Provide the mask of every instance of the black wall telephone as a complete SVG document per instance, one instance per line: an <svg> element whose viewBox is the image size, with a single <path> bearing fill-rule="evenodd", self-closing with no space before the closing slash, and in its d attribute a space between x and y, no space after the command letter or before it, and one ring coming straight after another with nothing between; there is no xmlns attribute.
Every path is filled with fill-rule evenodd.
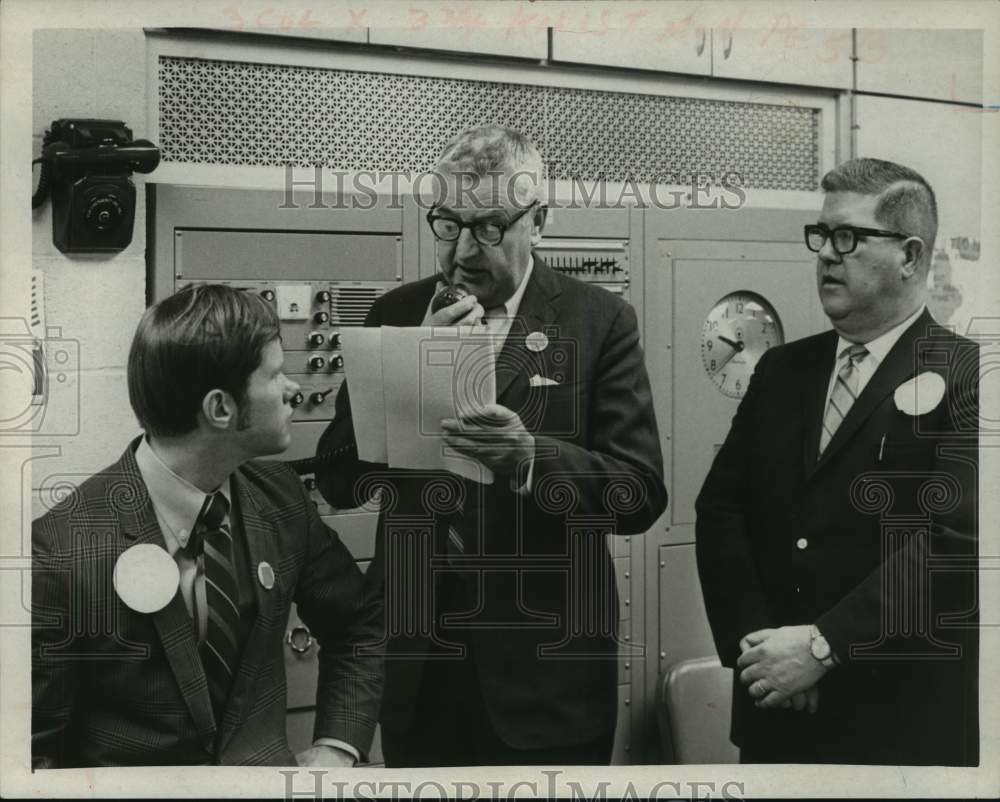
<svg viewBox="0 0 1000 802"><path fill-rule="evenodd" d="M132 241L136 196L135 187L129 176L134 172L150 173L159 164L160 150L148 140L133 140L131 130L121 121L86 119L60 119L54 121L44 136L42 154L36 161L42 164L39 183L32 199L32 208L40 207L51 193L53 204L53 242L63 253L120 251Z"/></svg>

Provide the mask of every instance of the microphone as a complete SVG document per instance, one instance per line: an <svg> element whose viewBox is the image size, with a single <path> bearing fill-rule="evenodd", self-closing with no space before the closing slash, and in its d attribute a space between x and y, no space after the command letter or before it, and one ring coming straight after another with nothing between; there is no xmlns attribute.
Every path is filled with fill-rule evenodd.
<svg viewBox="0 0 1000 802"><path fill-rule="evenodd" d="M463 299L470 294L460 285L450 285L441 290L432 300L431 310L432 314Z"/></svg>

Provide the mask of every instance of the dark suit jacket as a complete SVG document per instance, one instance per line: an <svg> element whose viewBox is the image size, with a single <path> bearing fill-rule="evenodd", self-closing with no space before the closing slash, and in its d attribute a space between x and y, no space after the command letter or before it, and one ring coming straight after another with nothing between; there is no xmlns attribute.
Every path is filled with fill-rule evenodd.
<svg viewBox="0 0 1000 802"><path fill-rule="evenodd" d="M371 742L382 687L378 657L355 658L354 645L378 639L382 628L380 603L363 595L362 575L336 534L322 524L299 479L282 462L246 462L231 478L234 511L238 510L251 564L242 566L254 588L256 611L221 723L215 721L191 618L179 591L165 608L153 614L139 614L122 603L111 584L118 555L137 543L166 545L134 457L135 440L118 463L93 476L33 525L33 764L35 768L112 765L247 764L295 765L285 734L286 693L283 644L291 602L321 644L315 734L343 739L364 752ZM266 591L257 578L257 566L266 560L275 572L275 587Z"/></svg>
<svg viewBox="0 0 1000 802"><path fill-rule="evenodd" d="M735 666L740 637L758 628L815 623L843 662L820 680L820 713L755 709L743 685L734 682L733 740L737 744L810 744L829 762L872 764L974 764L978 756L976 590L978 351L973 343L937 327L926 311L898 340L846 416L819 460L817 454L827 389L835 358L836 333L828 332L769 350L762 358L697 500L697 555L706 608L722 664ZM926 371L942 376L946 392L937 406L919 415L904 414L893 399L902 383Z"/></svg>
<svg viewBox="0 0 1000 802"><path fill-rule="evenodd" d="M637 534L650 527L667 506L659 441L634 311L628 304L604 290L555 273L537 257L519 311L497 361L497 401L518 413L537 441L531 497L514 494L508 476L498 476L491 486L462 481L454 492L465 495L466 553L481 562L460 573L468 615L464 637L471 645L487 710L499 735L513 747L528 749L583 743L612 733L616 719L618 597L606 533ZM355 507L375 484L384 485L375 555L369 576L385 582L387 618L386 690L380 719L383 727L404 731L411 723L426 655L436 639L441 597L433 595L436 581L449 569L446 540L451 511L446 493L435 493L452 475L401 471L354 461L317 472L320 490L336 507ZM372 307L365 325L419 326L434 291L436 276L397 288ZM336 417L318 445L322 455L354 441L346 385L337 399ZM526 334L546 331L549 345L538 352L525 347ZM531 387L528 380L535 374L560 381L559 386ZM433 648L439 652L451 648L438 642Z"/></svg>

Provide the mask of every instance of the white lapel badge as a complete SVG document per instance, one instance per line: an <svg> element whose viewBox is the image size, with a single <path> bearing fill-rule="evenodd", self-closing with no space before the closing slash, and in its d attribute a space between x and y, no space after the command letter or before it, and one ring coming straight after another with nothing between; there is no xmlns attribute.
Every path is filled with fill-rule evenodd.
<svg viewBox="0 0 1000 802"><path fill-rule="evenodd" d="M946 384L943 378L936 372L926 371L899 385L894 394L894 401L897 409L910 416L916 416L926 414L936 408L940 403L944 396Z"/></svg>
<svg viewBox="0 0 1000 802"><path fill-rule="evenodd" d="M540 352L547 348L549 341L547 336L544 332L536 331L528 334L525 340L525 344L528 349L534 352Z"/></svg>
<svg viewBox="0 0 1000 802"><path fill-rule="evenodd" d="M270 591L275 586L275 573L271 565L267 561L263 561L258 564L257 571L257 577L262 587L266 590Z"/></svg>
<svg viewBox="0 0 1000 802"><path fill-rule="evenodd" d="M150 543L141 543L126 549L118 558L115 565L113 577L114 588L119 597L130 609L143 614L155 613L167 606L173 598L179 586L179 570L175 561L164 548Z"/></svg>

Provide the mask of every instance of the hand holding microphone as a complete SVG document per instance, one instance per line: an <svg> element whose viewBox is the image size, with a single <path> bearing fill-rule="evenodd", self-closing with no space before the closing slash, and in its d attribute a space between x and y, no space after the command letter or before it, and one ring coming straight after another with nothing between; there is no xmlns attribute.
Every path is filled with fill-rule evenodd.
<svg viewBox="0 0 1000 802"><path fill-rule="evenodd" d="M476 297L468 292L460 285L447 286L436 295L432 302L430 311L425 317L421 326L472 326L481 322L485 314L485 310L479 303Z"/></svg>

